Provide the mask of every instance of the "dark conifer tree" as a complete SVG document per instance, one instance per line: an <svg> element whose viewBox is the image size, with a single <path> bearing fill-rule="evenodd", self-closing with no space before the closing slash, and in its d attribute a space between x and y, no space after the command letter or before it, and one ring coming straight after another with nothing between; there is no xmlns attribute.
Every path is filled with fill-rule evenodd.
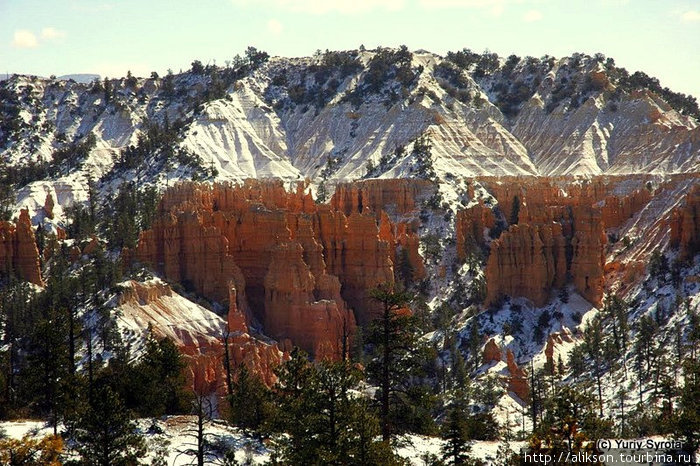
<svg viewBox="0 0 700 466"><path fill-rule="evenodd" d="M96 390L91 404L79 420L76 426L76 439L78 443L78 450L82 459L82 464L93 466L129 466L138 463L138 459L145 456L146 451L143 439L136 431L136 427L130 418L129 413L117 393L107 385L103 383Z"/></svg>

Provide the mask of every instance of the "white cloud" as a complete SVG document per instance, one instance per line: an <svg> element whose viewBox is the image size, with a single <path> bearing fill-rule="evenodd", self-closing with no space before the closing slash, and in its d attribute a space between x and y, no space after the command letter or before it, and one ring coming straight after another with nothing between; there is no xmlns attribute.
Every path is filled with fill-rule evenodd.
<svg viewBox="0 0 700 466"><path fill-rule="evenodd" d="M235 6L244 7L252 6L256 7L265 6L270 7L276 10L284 10L294 12L319 15L333 12L337 13L348 14L361 13L376 10L397 11L403 8L405 4L405 0L230 0Z"/></svg>
<svg viewBox="0 0 700 466"><path fill-rule="evenodd" d="M273 35L278 36L283 32L284 27L282 23L276 19L273 18L268 21L266 25L267 30Z"/></svg>
<svg viewBox="0 0 700 466"><path fill-rule="evenodd" d="M50 40L62 38L66 36L65 31L57 29L53 27L44 27L41 32L41 38L44 39Z"/></svg>
<svg viewBox="0 0 700 466"><path fill-rule="evenodd" d="M523 16L523 21L528 22L535 22L540 20L544 17L543 16L541 12L537 10L528 10Z"/></svg>
<svg viewBox="0 0 700 466"><path fill-rule="evenodd" d="M35 34L31 31L22 29L23 30L16 30L13 37L12 46L19 48L36 48L39 44L38 40Z"/></svg>
<svg viewBox="0 0 700 466"><path fill-rule="evenodd" d="M690 10L683 13L680 18L682 22L687 23L696 22L700 22L700 11L694 10Z"/></svg>

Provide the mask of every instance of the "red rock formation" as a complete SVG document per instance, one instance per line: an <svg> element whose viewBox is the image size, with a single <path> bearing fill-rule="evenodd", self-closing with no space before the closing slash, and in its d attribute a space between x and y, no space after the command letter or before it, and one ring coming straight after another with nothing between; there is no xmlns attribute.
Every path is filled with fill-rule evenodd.
<svg viewBox="0 0 700 466"><path fill-rule="evenodd" d="M471 207L457 212L456 221L456 238L457 256L460 261L465 261L469 252L476 247L485 247L484 234L484 230L493 228L495 224L495 217L491 209L486 207L481 200L479 203Z"/></svg>
<svg viewBox="0 0 700 466"><path fill-rule="evenodd" d="M555 362L554 355L556 347L561 345L565 342L570 343L573 341L571 335L567 329L565 329L561 332L556 332L549 335L545 348L545 356L548 364L553 368ZM557 349L557 356L561 352Z"/></svg>
<svg viewBox="0 0 700 466"><path fill-rule="evenodd" d="M394 283L393 259L394 249L390 243L380 238L380 229L373 214L362 214L354 213L347 217L341 212L331 210L330 207L320 206L314 220L314 230L324 249L324 257L329 272L338 277L342 285L342 296L355 311L355 316L358 323L364 325L377 315L380 310L379 305L369 298L368 291L381 283Z"/></svg>
<svg viewBox="0 0 700 466"><path fill-rule="evenodd" d="M400 248L397 253L395 264L400 264L402 251L406 251L405 253L409 263L413 271L413 281L423 280L427 274L423 259L419 252L420 239L416 233L407 231L406 224L400 223L395 226L397 230L395 242Z"/></svg>
<svg viewBox="0 0 700 466"><path fill-rule="evenodd" d="M402 215L413 212L417 209L416 199L425 196L435 189L433 184L427 180L411 179L372 179L348 183L341 183L337 185L335 192L331 199L330 203L333 208L347 215L354 213L373 212L378 213L383 210L396 215Z"/></svg>
<svg viewBox="0 0 700 466"><path fill-rule="evenodd" d="M340 283L333 277L326 275L324 279L317 281L302 256L303 248L298 242L282 243L272 250L272 257L265 280L265 303L264 326L266 333L273 338L280 339L289 338L298 346L317 358L340 359L343 355L343 350L347 351L355 325L353 314L346 308L343 300L339 297ZM325 289L319 290L320 294L327 294L329 299L314 301L314 289L321 284Z"/></svg>
<svg viewBox="0 0 700 466"><path fill-rule="evenodd" d="M54 215L53 210L55 205L54 202L52 195L50 193L46 195L45 202L43 209L47 218L52 219L54 218Z"/></svg>
<svg viewBox="0 0 700 466"><path fill-rule="evenodd" d="M560 224L553 223L540 227L533 227L529 225L513 225L497 239L491 243L491 250L486 268L487 290L486 304L493 303L503 295L520 296L530 299L537 306L543 305L549 300L551 289L563 286L566 278L565 242Z"/></svg>
<svg viewBox="0 0 700 466"><path fill-rule="evenodd" d="M622 225L648 204L652 197L652 195L648 189L644 188L638 190L627 196L621 198L611 195L605 198L605 202L601 209L602 213L602 220L605 228L615 228Z"/></svg>
<svg viewBox="0 0 700 466"><path fill-rule="evenodd" d="M295 191L287 192L281 182L250 181L241 186L228 184L200 185L189 183L179 185L167 191L160 205L160 216L149 231L143 231L134 258L150 265L169 279L183 283L210 299L223 303L228 302L232 281L238 308L248 324L255 321L263 324L264 331L283 342L288 339L317 356L340 355L338 333L352 333L354 326L350 307L362 323L368 322L378 308L367 296L367 291L380 283L393 282L396 247L407 250L417 280L426 275L418 250L418 237L406 224L391 222L386 214L370 212L347 215L328 206L316 206L300 184Z"/></svg>
<svg viewBox="0 0 700 466"><path fill-rule="evenodd" d="M502 356L501 348L498 345L493 338L490 338L484 347L483 354L483 364L488 364L492 362L497 362L501 360Z"/></svg>
<svg viewBox="0 0 700 466"><path fill-rule="evenodd" d="M501 209L508 219L517 213L518 226L541 227L555 223L559 225L564 242L564 248L573 252L564 261L564 268L556 266L558 279L554 286L564 285L567 269L577 290L597 307L601 304L604 286L604 246L606 241L603 218L599 204L606 199L604 210L610 224L618 226L645 205L650 199L650 193L644 188L621 199L610 196L615 183L604 176L588 180L524 177L502 178L488 178L483 181L499 202ZM490 303L501 293L528 297L538 305L545 304L547 294L536 290L548 287L550 274L545 273L541 262L532 262L532 257L540 257L523 247L524 243L513 242L511 237L508 244L503 241L492 244L491 256L496 252L499 256L489 260L487 268L487 285ZM508 270L518 270L528 267L535 274L514 277ZM533 283L523 284L524 276L532 277ZM559 235L554 234L557 251L559 247ZM520 208L513 207L517 198ZM563 256L558 254L557 261Z"/></svg>
<svg viewBox="0 0 700 466"><path fill-rule="evenodd" d="M100 246L100 242L96 236L92 234L90 242L86 245L83 251L84 254L89 254L87 255L94 253Z"/></svg>
<svg viewBox="0 0 700 466"><path fill-rule="evenodd" d="M671 218L671 246L679 248L679 258L683 260L691 258L700 251L700 184L695 184L689 193L686 195L684 205L673 210Z"/></svg>
<svg viewBox="0 0 700 466"><path fill-rule="evenodd" d="M224 338L224 321L211 312L201 309L201 315L193 316L191 306L182 298L175 295L169 286L159 281L143 283L131 281L123 290L119 298L119 309L127 320L131 320L144 329L150 324L157 335L171 338L183 354L187 363L187 373L188 381L196 392L202 394L218 393L223 396L226 391L226 373L223 366L225 353ZM270 344L257 339L248 334L244 326L232 329L229 322L228 351L233 369L244 364L249 370L270 386L275 382L274 370L286 357L275 344ZM233 304L229 312L229 319L238 312Z"/></svg>
<svg viewBox="0 0 700 466"><path fill-rule="evenodd" d="M600 212L589 208L576 214L574 228L575 233L572 241L573 257L570 269L574 284L579 293L596 307L601 307L604 290L604 269L605 263L604 246L607 241Z"/></svg>
<svg viewBox="0 0 700 466"><path fill-rule="evenodd" d="M516 394L521 400L526 401L529 399L529 386L525 372L517 366L512 351L508 348L506 357L506 361L510 376L508 379L508 390Z"/></svg>
<svg viewBox="0 0 700 466"><path fill-rule="evenodd" d="M9 222L0 222L0 274L13 274L19 279L28 281L43 287L40 268L39 255L32 226L27 209L22 209L16 224Z"/></svg>

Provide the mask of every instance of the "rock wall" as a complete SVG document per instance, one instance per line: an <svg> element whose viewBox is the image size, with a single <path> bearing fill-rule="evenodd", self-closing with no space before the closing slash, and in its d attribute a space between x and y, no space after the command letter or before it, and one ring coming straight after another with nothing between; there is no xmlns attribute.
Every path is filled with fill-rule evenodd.
<svg viewBox="0 0 700 466"><path fill-rule="evenodd" d="M7 275L13 274L18 279L27 281L43 287L40 267L39 254L29 214L27 209L22 209L16 223L8 222L0 222L0 274Z"/></svg>
<svg viewBox="0 0 700 466"><path fill-rule="evenodd" d="M679 259L684 260L694 257L700 250L700 185L695 184L689 193L687 194L683 205L674 209L671 215L671 238L670 240L671 246L679 248Z"/></svg>
<svg viewBox="0 0 700 466"><path fill-rule="evenodd" d="M354 315L347 308L344 301L340 296L340 283L335 276L324 274L317 279L303 259L303 248L299 242L281 243L272 250L271 263L265 278L265 304L264 327L266 332L270 337L280 340L289 338L298 346L318 358L342 359L347 353L355 326ZM322 298L317 301L314 296L314 291ZM326 336L320 340L319 335Z"/></svg>
<svg viewBox="0 0 700 466"><path fill-rule="evenodd" d="M653 196L647 188L637 190L628 196L620 197L611 195L606 197L605 202L601 209L602 215L602 220L605 228L616 228L621 226L647 205Z"/></svg>
<svg viewBox="0 0 700 466"><path fill-rule="evenodd" d="M515 222L498 240L492 242L486 270L487 284L487 303L492 303L504 294L529 298L539 307L550 299L551 289L565 285L569 276L580 294L596 306L601 306L604 290L605 245L606 241L605 227L619 227L644 207L652 197L646 188L639 189L625 196L612 195L616 181L603 177L586 180L524 177L485 178L482 182L498 201L500 207L508 221ZM465 243L482 227L474 220L480 209L477 205L476 212L459 211L457 219L457 252L461 259L466 253Z"/></svg>
<svg viewBox="0 0 700 466"><path fill-rule="evenodd" d="M502 295L521 296L530 299L537 306L542 306L549 300L552 289L562 287L566 282L565 242L561 226L556 223L537 227L526 224L513 225L497 239L492 242L486 269L487 293L486 304L495 303Z"/></svg>
<svg viewBox="0 0 700 466"><path fill-rule="evenodd" d="M417 200L435 190L434 185L430 181L417 179L373 179L348 183L339 183L331 199L330 203L333 208L349 216L352 212L362 213L366 210L372 212L386 211L391 214L402 215L417 211Z"/></svg>
<svg viewBox="0 0 700 466"><path fill-rule="evenodd" d="M494 227L495 223L495 217L492 210L481 202L469 208L457 211L455 227L457 256L460 261L465 261L469 253L473 248L485 246L484 233L485 229L490 229Z"/></svg>
<svg viewBox="0 0 700 466"><path fill-rule="evenodd" d="M151 266L170 280L176 281L212 300L225 304L234 296L247 325L255 326L287 345L297 345L317 357L340 357L348 336L352 335L356 321L366 325L380 309L367 295L368 290L382 283L394 282L394 264L405 249L416 280L425 277L425 267L418 251L419 241L413 225L392 221L384 211L375 212L368 206L348 214L330 205L316 205L302 182L289 192L281 182L249 180L241 185L222 183L209 186L192 183L179 184L166 192L159 207L159 216L150 230L143 232L133 257ZM368 185L390 194L372 194L367 198L402 199L402 208L408 208L410 194L417 190L411 182L399 182L398 188L381 190L383 183L372 183ZM231 287L238 291L231 296Z"/></svg>
<svg viewBox="0 0 700 466"><path fill-rule="evenodd" d="M579 293L596 307L601 307L605 286L604 270L605 264L605 258L604 247L607 241L600 211L595 209L583 210L575 215L574 236L572 241L573 257L570 269L574 285Z"/></svg>

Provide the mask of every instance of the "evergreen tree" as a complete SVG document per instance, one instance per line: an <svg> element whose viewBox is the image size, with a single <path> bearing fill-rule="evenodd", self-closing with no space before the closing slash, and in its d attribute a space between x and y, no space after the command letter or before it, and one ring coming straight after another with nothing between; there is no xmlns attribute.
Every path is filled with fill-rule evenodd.
<svg viewBox="0 0 700 466"><path fill-rule="evenodd" d="M684 364L684 384L678 402L680 413L675 419L673 431L675 438L683 441L683 449L686 454L692 454L692 464L697 464L696 452L700 447L700 362L694 359L687 359Z"/></svg>
<svg viewBox="0 0 700 466"><path fill-rule="evenodd" d="M418 361L415 356L419 347L416 322L406 307L411 299L411 295L404 291L399 290L392 284L384 284L370 291L370 296L381 305L381 314L370 323L367 339L372 348L372 359L368 367L368 373L371 381L379 385L380 416L382 425L382 437L384 442L389 442L392 433L399 431L401 426L405 426L407 419L398 420L399 413L407 414L419 406L410 406L421 397L420 387L411 384L411 377L416 371Z"/></svg>
<svg viewBox="0 0 700 466"><path fill-rule="evenodd" d="M76 436L79 451L83 464L87 466L129 466L138 464L138 459L146 455L145 446L142 437L136 433L136 426L131 420L127 411L122 401L114 390L106 384L102 384L95 392L92 403L77 423Z"/></svg>
<svg viewBox="0 0 700 466"><path fill-rule="evenodd" d="M442 437L445 442L442 452L444 460L448 461L448 464L455 465L466 465L469 459L468 453L471 449L469 442L469 429L465 407L462 402L456 401L448 411L447 415L447 419L442 429Z"/></svg>
<svg viewBox="0 0 700 466"><path fill-rule="evenodd" d="M291 359L281 366L277 373L278 381L275 390L277 396L278 414L274 421L274 426L277 430L288 434L279 439L279 449L278 453L285 464L322 464L320 439L317 434L322 417L321 413L316 409L319 405L319 385L318 374L305 353L296 347L291 354Z"/></svg>
<svg viewBox="0 0 700 466"><path fill-rule="evenodd" d="M603 417L603 404L602 379L604 367L603 359L603 340L602 325L599 319L594 319L586 328L584 332L584 338L583 349L592 362L592 371L595 377L597 387L599 411L601 418Z"/></svg>
<svg viewBox="0 0 700 466"><path fill-rule="evenodd" d="M546 412L542 422L535 433L530 437L528 450L532 454L549 454L552 461L546 464L562 465L570 464L567 460L572 455L584 453L595 454L595 443L589 441L599 439L602 431L605 435L609 435L609 425L607 431L601 427L602 420L595 414L595 403L593 398L579 390L574 386L564 385L559 387L545 403ZM576 464L600 464L596 462L580 462ZM587 458L584 454L580 458ZM535 462L534 464L545 464Z"/></svg>
<svg viewBox="0 0 700 466"><path fill-rule="evenodd" d="M131 399L135 401L134 407L141 416L155 416L165 414L178 414L186 412L189 400L189 393L186 387L187 383L184 374L185 363L180 352L171 339L167 338L156 338L150 326L146 338L145 353L141 360L135 367L132 372L135 378L134 383L141 387L138 394Z"/></svg>
<svg viewBox="0 0 700 466"><path fill-rule="evenodd" d="M273 413L274 407L271 403L270 392L259 377L249 371L244 364L238 369L236 379L232 384L232 393L230 397L231 416L231 420L233 424L244 429L250 429L255 430L259 429L270 420Z"/></svg>

